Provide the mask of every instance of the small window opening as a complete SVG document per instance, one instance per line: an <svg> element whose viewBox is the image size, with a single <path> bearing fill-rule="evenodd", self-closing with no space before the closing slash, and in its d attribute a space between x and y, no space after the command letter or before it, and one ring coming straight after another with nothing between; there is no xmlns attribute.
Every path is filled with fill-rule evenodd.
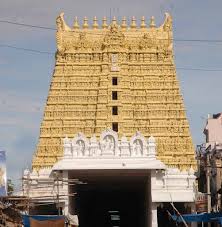
<svg viewBox="0 0 222 227"><path fill-rule="evenodd" d="M113 106L112 109L112 115L118 115L118 107L117 106Z"/></svg>
<svg viewBox="0 0 222 227"><path fill-rule="evenodd" d="M113 77L112 80L112 85L118 85L118 82L117 77Z"/></svg>
<svg viewBox="0 0 222 227"><path fill-rule="evenodd" d="M112 123L112 130L116 132L118 132L118 123Z"/></svg>
<svg viewBox="0 0 222 227"><path fill-rule="evenodd" d="M118 98L117 91L112 91L112 100L117 100Z"/></svg>

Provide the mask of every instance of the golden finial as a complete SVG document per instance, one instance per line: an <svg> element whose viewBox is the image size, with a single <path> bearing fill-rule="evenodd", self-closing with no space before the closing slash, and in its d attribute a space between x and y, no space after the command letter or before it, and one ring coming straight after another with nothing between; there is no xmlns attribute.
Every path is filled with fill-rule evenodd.
<svg viewBox="0 0 222 227"><path fill-rule="evenodd" d="M78 19L79 18L75 17L73 27L75 29L79 29Z"/></svg>
<svg viewBox="0 0 222 227"><path fill-rule="evenodd" d="M112 20L112 24L115 25L117 24L117 21L115 15Z"/></svg>
<svg viewBox="0 0 222 227"><path fill-rule="evenodd" d="M88 22L88 21L87 17L84 17L83 29L84 28L85 29L89 27Z"/></svg>
<svg viewBox="0 0 222 227"><path fill-rule="evenodd" d="M137 27L136 24L136 20L134 16L132 18L131 24L131 28L136 28Z"/></svg>
<svg viewBox="0 0 222 227"><path fill-rule="evenodd" d="M122 21L121 28L125 30L127 28L126 17L123 17Z"/></svg>
<svg viewBox="0 0 222 227"><path fill-rule="evenodd" d="M107 19L106 17L103 17L102 24L102 28L104 29L108 28Z"/></svg>
<svg viewBox="0 0 222 227"><path fill-rule="evenodd" d="M155 20L154 16L152 16L150 20L150 28L155 28L156 27Z"/></svg>
<svg viewBox="0 0 222 227"><path fill-rule="evenodd" d="M141 23L140 27L142 28L146 28L145 17L143 15L141 19Z"/></svg>
<svg viewBox="0 0 222 227"><path fill-rule="evenodd" d="M98 21L96 15L93 20L93 27L94 29L98 29L98 26L99 28Z"/></svg>

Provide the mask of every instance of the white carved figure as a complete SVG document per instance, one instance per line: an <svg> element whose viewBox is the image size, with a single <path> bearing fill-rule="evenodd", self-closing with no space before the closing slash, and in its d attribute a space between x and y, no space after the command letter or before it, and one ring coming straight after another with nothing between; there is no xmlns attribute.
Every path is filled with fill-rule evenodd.
<svg viewBox="0 0 222 227"><path fill-rule="evenodd" d="M73 157L79 156L78 155L78 145L72 142L72 147Z"/></svg>
<svg viewBox="0 0 222 227"><path fill-rule="evenodd" d="M120 147L119 145L120 149L120 156L130 156L129 142L128 141L126 137L124 135L121 140Z"/></svg>
<svg viewBox="0 0 222 227"><path fill-rule="evenodd" d="M77 154L78 152L78 156L82 156L85 155L85 145L83 141L82 140L78 140L77 143L78 149Z"/></svg>
<svg viewBox="0 0 222 227"><path fill-rule="evenodd" d="M72 156L71 142L70 139L66 136L63 140L64 153L64 157L67 158L73 157Z"/></svg>
<svg viewBox="0 0 222 227"><path fill-rule="evenodd" d="M88 142L88 140L83 133L79 133L73 138L72 142L73 152L73 156L81 156L85 155L84 156L88 155L89 140Z"/></svg>
<svg viewBox="0 0 222 227"><path fill-rule="evenodd" d="M110 150L114 152L115 147L114 142L114 140L111 136L110 141L111 139L110 146Z"/></svg>
<svg viewBox="0 0 222 227"><path fill-rule="evenodd" d="M100 140L100 146L102 153L102 155L119 155L118 142L118 134L114 131L111 129L106 129L101 133Z"/></svg>
<svg viewBox="0 0 222 227"><path fill-rule="evenodd" d="M134 149L134 155L138 156L142 156L142 147L140 141L137 139L134 143L133 151Z"/></svg>
<svg viewBox="0 0 222 227"><path fill-rule="evenodd" d="M147 146L146 141L143 135L138 131L137 131L134 136L131 137L130 142L131 155L134 156L146 156L146 154Z"/></svg>
<svg viewBox="0 0 222 227"><path fill-rule="evenodd" d="M109 135L108 135L104 138L103 143L103 154L114 154L114 147L115 149L114 141L113 137Z"/></svg>
<svg viewBox="0 0 222 227"><path fill-rule="evenodd" d="M148 140L148 155L151 159L152 158L156 159L156 145L155 138L152 136L150 136Z"/></svg>
<svg viewBox="0 0 222 227"><path fill-rule="evenodd" d="M98 146L97 140L95 135L93 135L90 140L90 144L89 151L90 149L89 153L90 151L89 155L92 156L97 156L101 155L101 150L99 148L99 144Z"/></svg>

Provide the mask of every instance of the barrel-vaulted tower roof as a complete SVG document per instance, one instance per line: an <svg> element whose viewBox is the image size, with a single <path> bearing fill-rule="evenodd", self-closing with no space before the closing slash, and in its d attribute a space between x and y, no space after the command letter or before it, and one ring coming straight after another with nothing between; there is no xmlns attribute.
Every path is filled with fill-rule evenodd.
<svg viewBox="0 0 222 227"><path fill-rule="evenodd" d="M125 17L119 25L115 17L108 26L106 18L103 18L101 27L95 17L91 27L85 17L81 28L76 17L72 28L67 25L62 14L56 19L57 27L56 39L57 43L56 63L45 108L44 115L40 130L40 136L33 162L33 168L38 169L45 167L51 167L63 154L62 140L66 135L71 138L80 131L90 138L94 133L98 138L103 129L112 128L121 136L131 137L137 131L148 137L152 135L157 139L157 155L166 165L182 168L195 167L194 151L188 123L186 116L177 78L173 55L172 28L172 17L167 13L162 26L156 27L154 18L152 16L148 26L143 16L139 25L134 17L128 26Z"/></svg>

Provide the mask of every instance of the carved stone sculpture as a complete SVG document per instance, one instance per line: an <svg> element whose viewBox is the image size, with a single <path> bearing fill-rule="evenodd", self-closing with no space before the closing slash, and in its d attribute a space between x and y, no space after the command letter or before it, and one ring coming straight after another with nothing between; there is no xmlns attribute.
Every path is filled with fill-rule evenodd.
<svg viewBox="0 0 222 227"><path fill-rule="evenodd" d="M64 151L63 155L65 159L85 158L94 157L102 157L100 158L109 157L120 157L118 158L125 157L133 157L131 158L142 157L140 158L146 157L152 159L156 159L156 145L155 138L151 136L147 141L143 135L138 131L128 142L127 137L123 136L119 141L117 134L112 129L107 129L102 132L100 136L100 141L97 140L94 134L88 141L83 133L78 133L72 140L65 137L63 140L63 145Z"/></svg>

